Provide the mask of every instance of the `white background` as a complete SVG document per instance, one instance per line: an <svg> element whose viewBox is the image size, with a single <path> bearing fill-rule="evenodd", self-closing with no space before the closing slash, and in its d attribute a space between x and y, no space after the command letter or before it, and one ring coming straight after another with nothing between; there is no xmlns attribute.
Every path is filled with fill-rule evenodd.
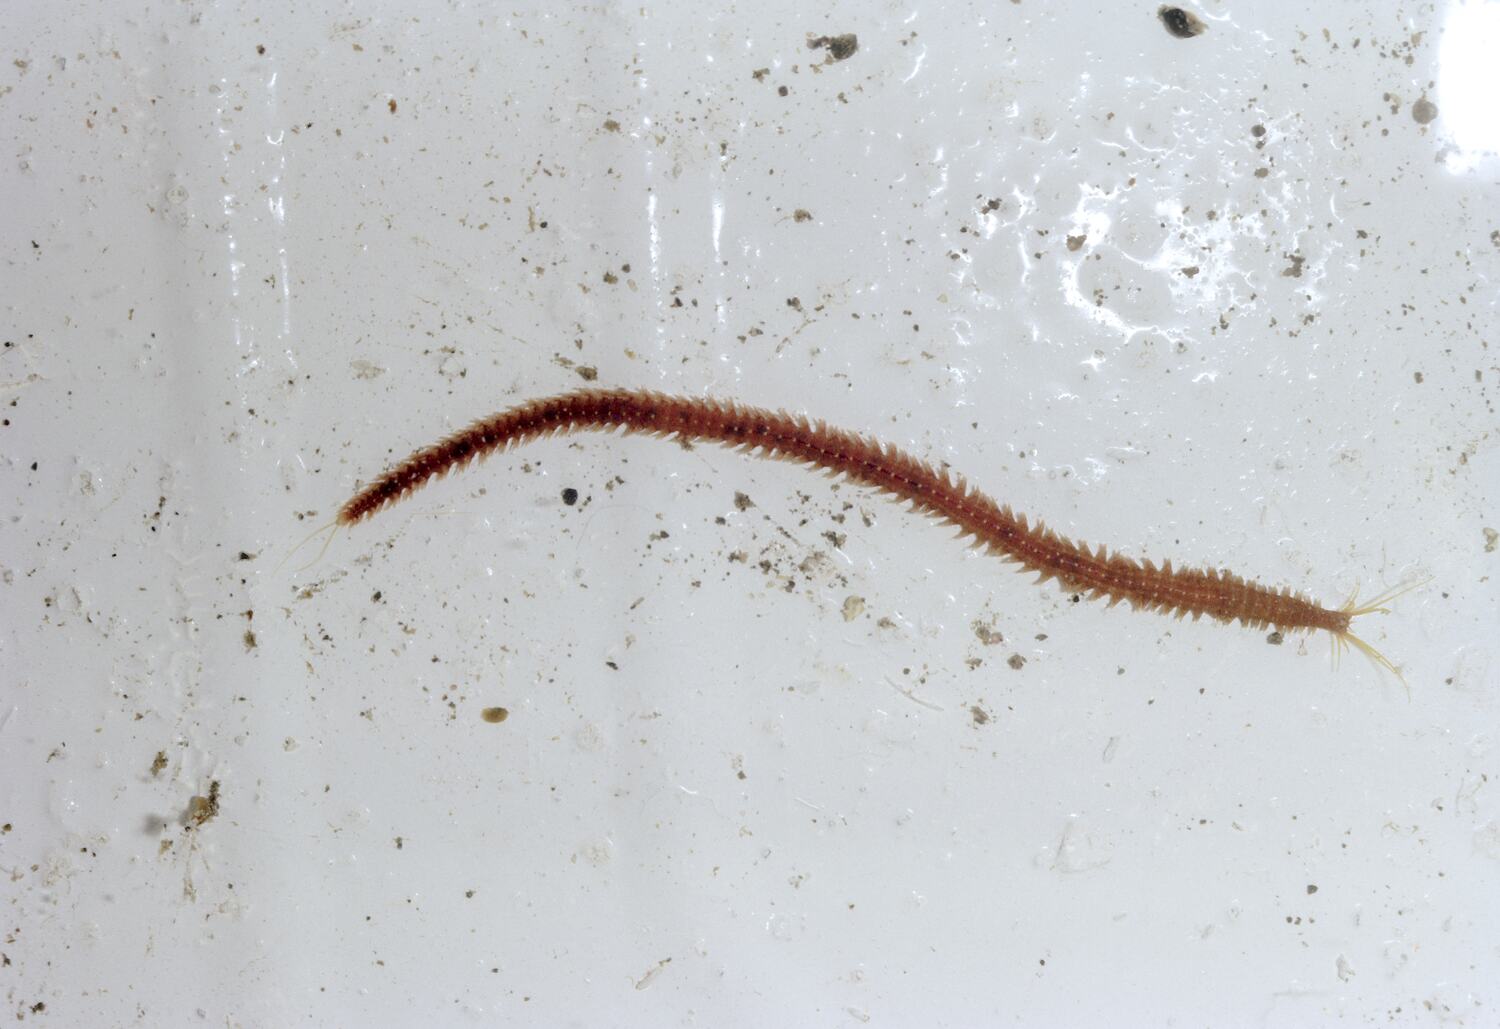
<svg viewBox="0 0 1500 1029"><path fill-rule="evenodd" d="M1147 3L418 4L10 3L0 7L0 575L0 985L8 1018L50 1025L1108 1025L1500 1024L1500 673L1496 667L1500 221L1495 10L1447 3L1210 3L1199 38L1172 38ZM1074 603L884 500L789 465L640 438L585 436L541 442L432 487L368 523L277 564L355 489L415 447L506 404L593 384L719 396L808 412L910 448L1063 532L1137 555L1222 566L1335 603L1426 575L1433 582L1357 628L1404 669L1409 690L1356 655L1331 668L1328 642ZM832 64L809 36L857 33L857 52ZM191 817L217 781L218 813Z"/></svg>

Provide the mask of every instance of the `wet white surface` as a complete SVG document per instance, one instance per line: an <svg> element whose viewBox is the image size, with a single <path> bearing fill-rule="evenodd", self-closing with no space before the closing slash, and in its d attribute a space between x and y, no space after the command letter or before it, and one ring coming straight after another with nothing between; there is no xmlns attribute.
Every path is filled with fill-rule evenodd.
<svg viewBox="0 0 1500 1029"><path fill-rule="evenodd" d="M9 1016L42 1024L1119 1025L1493 1024L1500 969L1500 801L1495 303L1500 260L1495 7L1223 3L1195 9L1208 31L1174 39L1151 6L1020 3L576 7L433 5L10 4L0 10L0 310L0 511L0 983ZM331 543L277 564L356 487L413 448L500 406L593 383L722 396L809 412L903 445L1063 531L1140 556L1219 565L1334 602L1429 574L1434 582L1358 628L1405 670L1411 693L1356 656L1331 670L1327 643L1071 603L889 503L791 466L638 438L555 438L439 484ZM848 33L858 46L840 61L809 38Z"/></svg>

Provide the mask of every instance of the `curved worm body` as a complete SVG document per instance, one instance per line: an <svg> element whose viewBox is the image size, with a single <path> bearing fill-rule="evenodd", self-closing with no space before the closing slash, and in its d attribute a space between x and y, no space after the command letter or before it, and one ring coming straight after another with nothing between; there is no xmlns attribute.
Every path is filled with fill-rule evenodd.
<svg viewBox="0 0 1500 1029"><path fill-rule="evenodd" d="M800 416L726 401L668 395L645 391L587 389L524 403L481 420L414 454L363 488L342 507L336 522L347 527L364 520L436 478L491 454L547 435L616 430L682 440L711 442L755 454L813 466L876 489L959 531L960 538L1038 575L1038 583L1055 578L1065 590L1114 605L1123 601L1138 609L1290 631L1327 630L1339 643L1353 643L1393 672L1396 668L1348 630L1353 617L1382 609L1390 594L1360 607L1327 608L1287 588L1271 589L1225 570L1161 567L1067 539L1013 511L956 477L885 443Z"/></svg>

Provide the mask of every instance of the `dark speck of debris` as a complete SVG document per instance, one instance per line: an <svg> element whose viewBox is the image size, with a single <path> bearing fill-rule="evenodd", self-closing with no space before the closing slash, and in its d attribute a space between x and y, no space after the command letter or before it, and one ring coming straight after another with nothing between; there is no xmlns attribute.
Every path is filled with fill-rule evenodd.
<svg viewBox="0 0 1500 1029"><path fill-rule="evenodd" d="M1281 631L1272 631L1266 638L1268 643L1272 645L1281 645L1284 641L1284 637Z"/></svg>
<svg viewBox="0 0 1500 1029"><path fill-rule="evenodd" d="M196 795L190 798L186 820L189 829L197 829L213 819L220 812L220 784L218 780L211 780L209 786L208 796Z"/></svg>
<svg viewBox="0 0 1500 1029"><path fill-rule="evenodd" d="M1026 662L1026 659L1018 653L1013 653L1006 663L1013 669L1018 670L1022 668Z"/></svg>
<svg viewBox="0 0 1500 1029"><path fill-rule="evenodd" d="M987 724L990 720L990 715L979 705L976 704L971 706L970 711L974 726L981 726Z"/></svg>
<svg viewBox="0 0 1500 1029"><path fill-rule="evenodd" d="M778 87L778 96L785 97L789 95L789 90L787 86L783 85Z"/></svg>
<svg viewBox="0 0 1500 1029"><path fill-rule="evenodd" d="M257 55L264 55L266 52L266 47L262 44L258 44L256 48Z"/></svg>
<svg viewBox="0 0 1500 1029"><path fill-rule="evenodd" d="M981 620L975 620L971 626L973 633L980 642L987 646L993 646L1004 642L1004 637L1001 632L986 624Z"/></svg>
<svg viewBox="0 0 1500 1029"><path fill-rule="evenodd" d="M1315 894L1318 890L1318 886L1314 884L1307 884L1306 891L1308 895Z"/></svg>
<svg viewBox="0 0 1500 1029"><path fill-rule="evenodd" d="M1158 9L1158 15L1168 31L1175 37L1185 39L1194 37L1205 31L1206 27L1195 15L1178 7L1164 6Z"/></svg>
<svg viewBox="0 0 1500 1029"><path fill-rule="evenodd" d="M799 208L794 211L793 215L794 221L799 223L812 220L813 216L809 210Z"/></svg>
<svg viewBox="0 0 1500 1029"><path fill-rule="evenodd" d="M395 114L397 111L398 106L397 101L392 97L388 102L388 106L390 113Z"/></svg>
<svg viewBox="0 0 1500 1029"><path fill-rule="evenodd" d="M830 63L843 61L853 55L858 49L857 34L848 33L835 36L829 36L809 37L807 41L809 49L818 49L827 48L830 56Z"/></svg>
<svg viewBox="0 0 1500 1029"><path fill-rule="evenodd" d="M562 491L562 499L565 504L570 506L575 505L580 495L575 488L569 487Z"/></svg>
<svg viewBox="0 0 1500 1029"><path fill-rule="evenodd" d="M1412 105L1411 114L1414 120L1421 125L1427 125L1438 117L1438 107L1424 96L1418 100Z"/></svg>
<svg viewBox="0 0 1500 1029"><path fill-rule="evenodd" d="M482 710L481 715L484 721L493 724L497 724L505 721L509 715L508 709L501 707L488 707Z"/></svg>
<svg viewBox="0 0 1500 1029"><path fill-rule="evenodd" d="M159 750L156 754L154 759L150 767L150 774L154 777L158 776L167 766L168 760L165 751Z"/></svg>

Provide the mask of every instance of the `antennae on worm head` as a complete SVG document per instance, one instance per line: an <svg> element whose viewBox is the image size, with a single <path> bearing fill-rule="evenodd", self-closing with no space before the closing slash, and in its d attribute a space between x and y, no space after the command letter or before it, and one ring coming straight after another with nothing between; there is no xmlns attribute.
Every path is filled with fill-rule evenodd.
<svg viewBox="0 0 1500 1029"><path fill-rule="evenodd" d="M1347 614L1352 618L1371 613L1389 613L1389 609L1386 605L1398 597L1428 584L1432 581L1432 576L1422 576L1386 591L1366 602L1357 606L1358 586L1340 611Z"/></svg>
<svg viewBox="0 0 1500 1029"><path fill-rule="evenodd" d="M1351 619L1369 614L1389 612L1388 604L1396 598L1425 585L1431 581L1431 576L1422 576L1384 592L1360 605L1357 599L1358 587L1339 611ZM1410 700L1410 688L1398 667L1373 646L1345 628L1333 633L1336 647L1343 648L1352 645L1379 667L1393 674L1401 683Z"/></svg>
<svg viewBox="0 0 1500 1029"><path fill-rule="evenodd" d="M1341 649L1351 645L1355 647L1375 664L1394 675L1404 688L1410 701L1410 688L1399 667L1372 645L1349 631L1345 631L1333 634L1336 644Z"/></svg>

